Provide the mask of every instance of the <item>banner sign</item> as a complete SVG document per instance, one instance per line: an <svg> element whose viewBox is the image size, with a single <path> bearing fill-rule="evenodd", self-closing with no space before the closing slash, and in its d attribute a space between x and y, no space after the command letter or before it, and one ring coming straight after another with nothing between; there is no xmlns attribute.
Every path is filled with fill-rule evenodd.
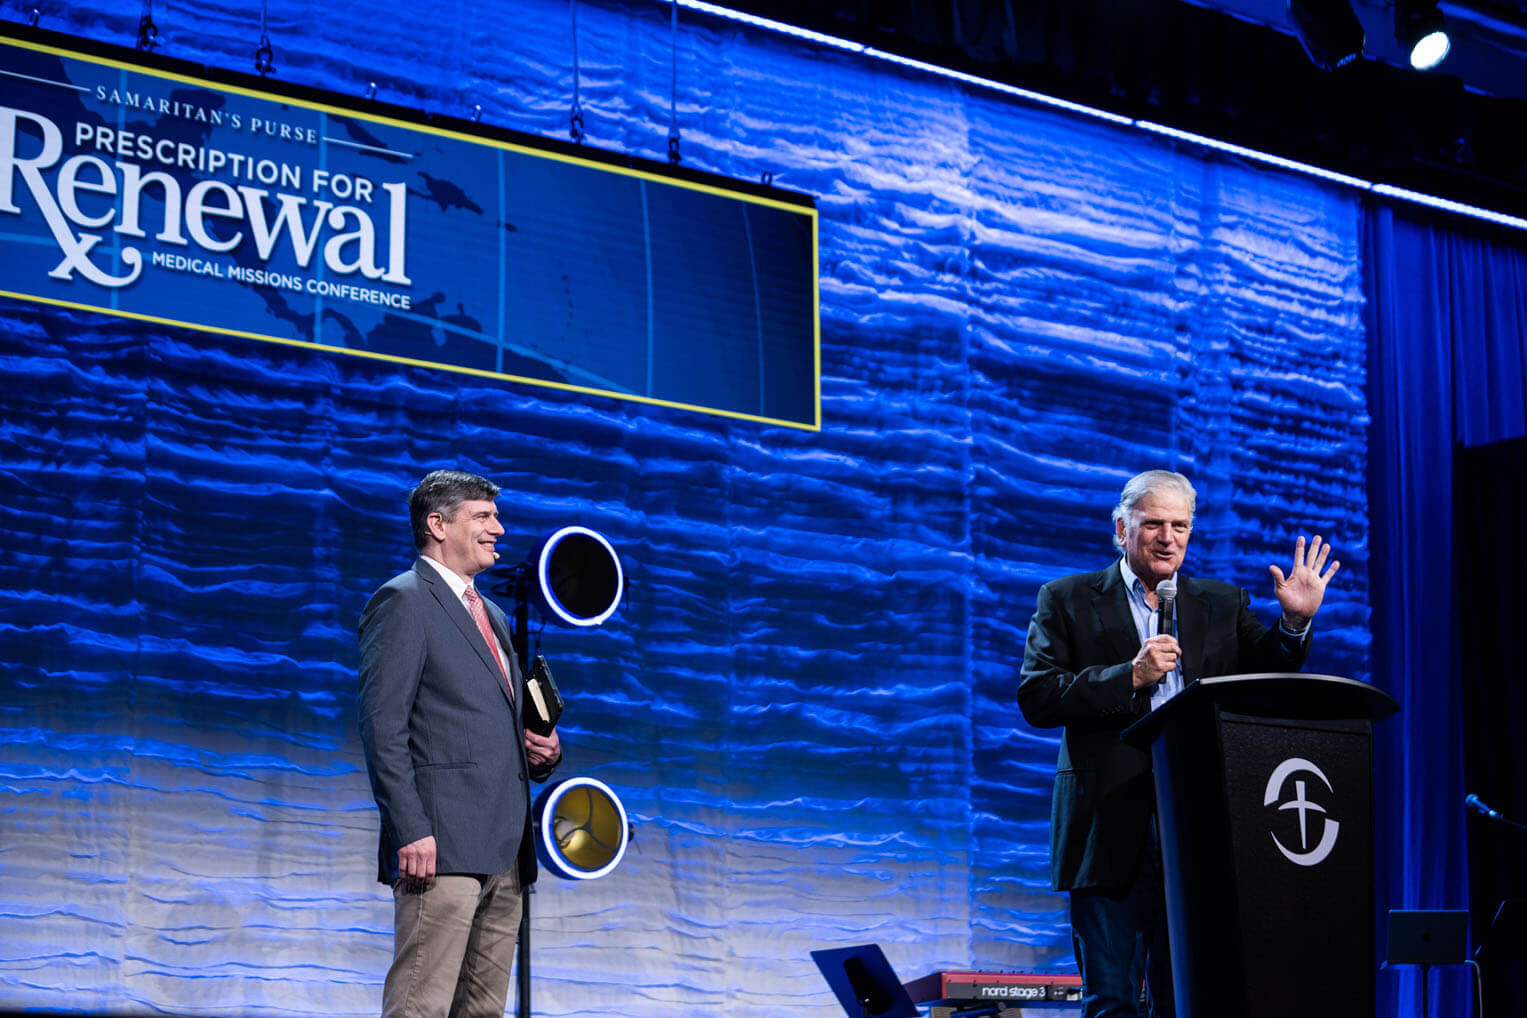
<svg viewBox="0 0 1527 1018"><path fill-rule="evenodd" d="M816 209L809 198L440 118L319 93L38 34L0 34L0 294L277 342L812 429L820 428Z"/></svg>

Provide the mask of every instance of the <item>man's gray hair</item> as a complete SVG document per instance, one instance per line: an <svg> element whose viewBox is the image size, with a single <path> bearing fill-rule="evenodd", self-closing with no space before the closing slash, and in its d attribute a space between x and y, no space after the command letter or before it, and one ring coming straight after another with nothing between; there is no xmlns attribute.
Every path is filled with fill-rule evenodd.
<svg viewBox="0 0 1527 1018"><path fill-rule="evenodd" d="M1191 517L1196 511L1196 491L1187 477L1179 473L1165 470L1155 469L1145 471L1134 476L1124 486L1118 503L1112 513L1114 546L1122 551L1124 546L1118 535L1118 521L1125 520L1127 532L1129 526L1128 515L1147 494L1176 494L1186 499Z"/></svg>

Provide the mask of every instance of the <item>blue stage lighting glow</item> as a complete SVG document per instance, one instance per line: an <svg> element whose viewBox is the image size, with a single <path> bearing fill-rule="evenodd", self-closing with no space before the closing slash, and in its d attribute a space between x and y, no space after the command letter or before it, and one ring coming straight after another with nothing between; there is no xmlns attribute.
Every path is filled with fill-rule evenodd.
<svg viewBox="0 0 1527 1018"><path fill-rule="evenodd" d="M782 34L854 53L862 53L868 48L862 44L802 28L759 16L693 0L680 0L680 7L751 25Z"/></svg>
<svg viewBox="0 0 1527 1018"><path fill-rule="evenodd" d="M906 67L1039 104L1058 108L1090 117L1122 125L1128 125L1133 122L1127 117L1026 89L892 53L872 48L864 48L863 55L886 62Z"/></svg>
<svg viewBox="0 0 1527 1018"><path fill-rule="evenodd" d="M844 39L696 0L677 0L682 7L871 58L1027 101L1194 144L1293 172L1399 200L1414 203L1518 229L1527 229L1526 219L1410 190L1371 182L1336 171L1204 136L1125 116L867 46Z"/></svg>
<svg viewBox="0 0 1527 1018"><path fill-rule="evenodd" d="M1516 229L1527 230L1527 218L1518 217L1426 194L1384 184L1374 184L1373 193L1390 198L1409 202L1487 221Z"/></svg>
<svg viewBox="0 0 1527 1018"><path fill-rule="evenodd" d="M1134 127L1141 130L1180 140L1206 148L1225 152L1301 174L1328 180L1360 190L1371 190L1374 186L1372 182L1336 171L1270 154L1213 138L1142 120L1132 121Z"/></svg>

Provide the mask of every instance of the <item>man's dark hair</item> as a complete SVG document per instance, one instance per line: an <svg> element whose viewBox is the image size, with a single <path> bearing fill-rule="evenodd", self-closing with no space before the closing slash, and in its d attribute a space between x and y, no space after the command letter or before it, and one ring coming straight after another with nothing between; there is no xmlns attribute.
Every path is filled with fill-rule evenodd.
<svg viewBox="0 0 1527 1018"><path fill-rule="evenodd" d="M480 476L456 470L436 470L425 476L409 496L410 521L417 550L424 550L430 537L427 518L438 511L448 521L452 519L463 502L471 500L493 500L501 492L499 486Z"/></svg>

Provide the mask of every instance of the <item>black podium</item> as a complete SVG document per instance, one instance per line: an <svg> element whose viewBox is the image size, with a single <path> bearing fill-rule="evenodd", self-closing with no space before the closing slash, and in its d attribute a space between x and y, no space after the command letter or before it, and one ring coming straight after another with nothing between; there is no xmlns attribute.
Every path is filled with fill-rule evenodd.
<svg viewBox="0 0 1527 1018"><path fill-rule="evenodd" d="M1124 741L1151 750L1157 797L1178 1018L1289 1018L1365 1018L1375 1011L1375 978L1371 724L1399 710L1395 699L1371 685L1330 675L1260 674L1200 679L1123 733Z"/></svg>

